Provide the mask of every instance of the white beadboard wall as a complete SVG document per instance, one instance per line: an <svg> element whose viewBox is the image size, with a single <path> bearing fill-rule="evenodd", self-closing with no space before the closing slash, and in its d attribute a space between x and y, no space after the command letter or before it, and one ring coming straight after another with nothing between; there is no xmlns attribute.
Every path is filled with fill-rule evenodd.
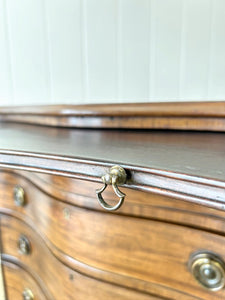
<svg viewBox="0 0 225 300"><path fill-rule="evenodd" d="M67 104L86 103L175 101L225 100L225 0L18 0L0 0L0 105L18 105L51 104L63 103Z"/></svg>

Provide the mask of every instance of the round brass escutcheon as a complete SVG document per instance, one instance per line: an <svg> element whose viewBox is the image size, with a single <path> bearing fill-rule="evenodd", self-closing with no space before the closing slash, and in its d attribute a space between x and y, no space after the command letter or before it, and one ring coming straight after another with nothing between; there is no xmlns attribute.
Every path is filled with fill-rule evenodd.
<svg viewBox="0 0 225 300"><path fill-rule="evenodd" d="M217 291L223 288L225 284L225 264L221 258L215 254L210 252L200 252L202 253L198 253L191 256L189 262L189 268L194 277L201 285L209 290L213 291Z"/></svg>
<svg viewBox="0 0 225 300"><path fill-rule="evenodd" d="M24 189L20 186L16 185L18 186L15 186L14 191L14 201L17 206L24 206L25 204L25 196Z"/></svg>
<svg viewBox="0 0 225 300"><path fill-rule="evenodd" d="M18 244L18 248L20 253L26 255L30 254L31 250L30 242L29 241L26 236L22 235L19 237Z"/></svg>
<svg viewBox="0 0 225 300"><path fill-rule="evenodd" d="M32 291L30 289L26 288L23 292L22 294L23 298L23 300L33 300L34 298Z"/></svg>

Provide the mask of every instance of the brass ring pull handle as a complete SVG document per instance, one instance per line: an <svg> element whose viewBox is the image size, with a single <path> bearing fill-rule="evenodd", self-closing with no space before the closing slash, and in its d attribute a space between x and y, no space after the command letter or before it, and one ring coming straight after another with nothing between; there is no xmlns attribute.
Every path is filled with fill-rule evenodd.
<svg viewBox="0 0 225 300"><path fill-rule="evenodd" d="M124 201L124 199L126 195L119 190L118 186L124 184L126 181L127 175L125 171L122 167L118 166L113 166L110 170L106 175L102 176L102 180L104 184L104 186L100 189L96 190L96 193L98 197L98 200L101 206L105 209L109 211L114 211L120 208ZM113 189L115 193L119 198L119 202L114 206L109 205L104 199L103 200L102 194L108 185L112 185Z"/></svg>

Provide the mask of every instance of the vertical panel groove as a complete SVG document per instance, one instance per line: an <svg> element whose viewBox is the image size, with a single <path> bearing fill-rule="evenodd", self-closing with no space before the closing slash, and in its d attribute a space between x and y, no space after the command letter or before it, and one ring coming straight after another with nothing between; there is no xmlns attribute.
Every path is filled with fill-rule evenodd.
<svg viewBox="0 0 225 300"><path fill-rule="evenodd" d="M184 38L186 29L185 28L186 24L185 20L186 2L186 0L181 0L181 31L180 46L180 50L179 65L180 63L179 70L179 92L178 94L180 99L182 99L182 90L184 79L184 73L185 63L184 58L185 44L184 46L185 41Z"/></svg>
<svg viewBox="0 0 225 300"><path fill-rule="evenodd" d="M215 1L211 0L210 6L211 6L210 12L211 10L210 17L210 24L209 28L210 28L209 32L210 38L209 36L209 41L208 62L207 86L207 98L209 98L210 82L211 75L212 63L212 54L213 36L213 30L214 12L214 2Z"/></svg>
<svg viewBox="0 0 225 300"><path fill-rule="evenodd" d="M80 4L81 14L81 35L82 39L81 43L82 53L82 68L83 72L82 76L83 88L83 99L86 103L90 99L89 94L89 75L88 56L88 44L87 25L87 5L86 0L80 0L81 6Z"/></svg>
<svg viewBox="0 0 225 300"><path fill-rule="evenodd" d="M156 6L155 0L150 0L150 23L150 37L149 41L150 45L150 49L149 54L150 54L149 61L149 70L150 74L149 79L149 99L154 99L155 95L155 66L156 58L155 39L155 32L156 30L155 25L156 27L155 19L156 13L155 4Z"/></svg>
<svg viewBox="0 0 225 300"><path fill-rule="evenodd" d="M116 40L117 46L117 86L117 101L121 102L122 98L123 98L122 91L123 73L123 63L122 48L121 50L122 44L122 22L121 1L123 0L117 0L117 22L116 27L117 25L116 32L117 36Z"/></svg>
<svg viewBox="0 0 225 300"><path fill-rule="evenodd" d="M152 52L151 45L151 14L152 4L152 0L149 0L148 5L149 3L148 10L149 27L148 30L148 99L150 102L151 98L151 67L151 50Z"/></svg>
<svg viewBox="0 0 225 300"><path fill-rule="evenodd" d="M50 50L50 43L48 25L48 16L46 6L46 1L48 0L42 0L43 21L43 31L45 51L46 62L47 70L47 77L46 75L47 83L47 90L48 100L53 104L54 104L54 100L52 97L52 87L53 85L52 72L50 60L51 59Z"/></svg>
<svg viewBox="0 0 225 300"><path fill-rule="evenodd" d="M10 88L11 88L10 93L11 98L10 99L9 98L10 102L9 104L14 105L15 103L14 85L13 74L13 68L12 59L11 46L9 28L8 19L7 0L3 0L3 5L4 13L3 11L4 19L5 37L7 51L8 53L7 57L9 74Z"/></svg>

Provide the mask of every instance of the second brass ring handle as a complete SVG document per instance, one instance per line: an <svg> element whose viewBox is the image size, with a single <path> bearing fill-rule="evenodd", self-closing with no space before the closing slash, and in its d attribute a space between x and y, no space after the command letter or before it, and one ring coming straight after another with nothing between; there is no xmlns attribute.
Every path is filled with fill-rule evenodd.
<svg viewBox="0 0 225 300"><path fill-rule="evenodd" d="M110 172L103 176L102 179L104 186L100 189L96 190L96 193L98 197L98 200L101 206L105 209L109 211L113 211L119 209L123 203L124 202L125 194L120 191L118 187L118 185L122 185L126 182L126 178L127 176L125 171L122 167L118 166L113 166L110 170ZM109 205L104 199L103 200L102 194L108 185L112 185L113 189L115 193L119 198L119 202L114 206Z"/></svg>

